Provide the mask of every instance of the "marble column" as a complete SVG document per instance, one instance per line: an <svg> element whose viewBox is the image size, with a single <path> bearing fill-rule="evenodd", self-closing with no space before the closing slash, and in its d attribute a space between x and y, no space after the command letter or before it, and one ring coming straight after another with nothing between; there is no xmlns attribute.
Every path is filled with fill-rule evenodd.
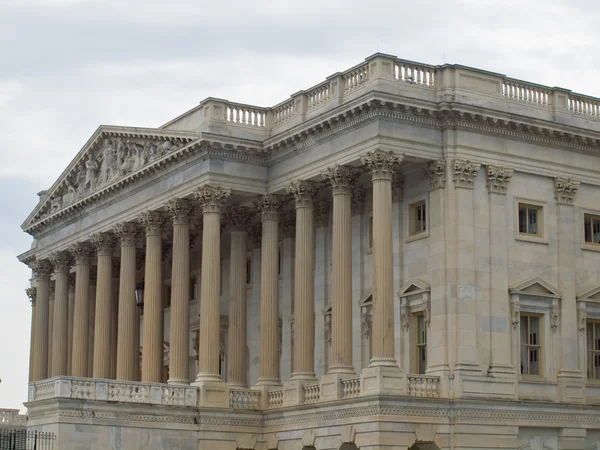
<svg viewBox="0 0 600 450"><path fill-rule="evenodd" d="M72 361L73 339L73 321L74 315L75 293L75 280L73 277L69 277L68 309L68 314L67 318L68 322L68 361L67 372L70 377L72 374Z"/></svg>
<svg viewBox="0 0 600 450"><path fill-rule="evenodd" d="M279 315L279 292L278 259L279 251L278 247L279 211L282 205L281 197L273 195L263 195L254 205L261 211L262 227L260 274L260 337L259 369L258 386L277 386L281 384L279 366L279 346L280 346L278 329Z"/></svg>
<svg viewBox="0 0 600 450"><path fill-rule="evenodd" d="M296 209L295 283L294 288L295 309L294 314L294 371L292 375L292 380L316 380L314 366L315 328L314 287L314 200L316 193L316 188L313 182L300 180L293 182L286 187L286 191L294 196Z"/></svg>
<svg viewBox="0 0 600 450"><path fill-rule="evenodd" d="M228 314L227 363L227 381L230 386L247 387L247 278L246 274L248 230L252 216L248 208L237 206L233 206L225 212L225 220L230 232L230 269L229 274L230 290Z"/></svg>
<svg viewBox="0 0 600 450"><path fill-rule="evenodd" d="M375 367L397 365L394 352L394 307L393 274L392 219L392 182L393 176L403 158L391 152L376 150L360 158L362 162L372 176L373 188L373 250L372 254L373 264L373 329L372 355L370 366Z"/></svg>
<svg viewBox="0 0 600 450"><path fill-rule="evenodd" d="M34 309L34 330L32 348L33 352L32 365L32 381L37 381L48 378L48 339L49 305L50 278L51 268L50 262L45 260L41 260L35 262L34 270L36 281L36 287Z"/></svg>
<svg viewBox="0 0 600 450"><path fill-rule="evenodd" d="M495 377L515 376L515 371L511 364L510 315L510 304L507 300L507 289L509 285L508 272L508 237L510 233L507 218L509 214L506 194L509 183L514 173L513 169L499 166L489 165L486 167L487 185L489 196L489 212L490 254L492 258L492 263L490 269L490 318L491 322L490 335L491 356L490 361L490 373Z"/></svg>
<svg viewBox="0 0 600 450"><path fill-rule="evenodd" d="M92 240L97 250L98 265L97 274L95 308L94 345L93 349L93 378L97 378L106 379L111 378L110 367L111 369L111 341L112 329L111 325L112 317L113 296L112 275L112 256L114 244L114 239L112 235L107 233L100 233L92 236Z"/></svg>
<svg viewBox="0 0 600 450"><path fill-rule="evenodd" d="M332 306L331 353L329 373L354 373L354 368L352 362L352 234L352 187L357 174L352 169L336 165L322 174L331 187L333 196L333 232L332 255Z"/></svg>
<svg viewBox="0 0 600 450"><path fill-rule="evenodd" d="M220 237L220 226L222 209L227 199L231 193L230 189L217 186L204 185L195 192L195 197L199 202L203 215L202 255L201 270L200 315L200 330L199 371L196 381L198 383L214 381L221 381L219 370L220 314Z"/></svg>
<svg viewBox="0 0 600 450"><path fill-rule="evenodd" d="M67 375L68 341L68 331L67 327L68 317L68 295L69 283L68 279L71 262L71 258L68 252L60 251L52 255L51 258L54 268L55 278L55 290L54 313L52 343L52 365L50 377L63 376Z"/></svg>
<svg viewBox="0 0 600 450"><path fill-rule="evenodd" d="M56 285L55 280L50 280L49 300L48 323L47 332L48 330L47 339L48 344L47 355L47 375L48 379L51 375L52 369L52 359L53 337L54 308L55 293L55 289Z"/></svg>
<svg viewBox="0 0 600 450"><path fill-rule="evenodd" d="M136 379L139 350L135 345L136 321L138 310L135 297L136 279L136 226L131 223L119 223L114 230L120 241L121 253L120 264L119 309L117 347L117 359L116 380L132 381Z"/></svg>
<svg viewBox="0 0 600 450"><path fill-rule="evenodd" d="M30 287L31 288L26 288L26 294L30 300L32 308L31 314L30 337L29 367L28 381L32 382L34 350L33 347L35 339L35 297L36 293L34 288Z"/></svg>
<svg viewBox="0 0 600 450"><path fill-rule="evenodd" d="M193 208L191 202L185 199L173 199L168 202L166 206L173 223L172 273L171 284L170 342L169 375L168 384L189 384L189 339L190 263L189 259L190 249L190 236L189 223Z"/></svg>
<svg viewBox="0 0 600 450"><path fill-rule="evenodd" d="M148 211L141 214L140 221L146 232L146 252L144 286L144 322L142 339L143 345L141 382L163 382L163 352L164 330L164 312L162 292L163 283L162 274L162 247L161 234L165 218L163 214L156 211Z"/></svg>
<svg viewBox="0 0 600 450"><path fill-rule="evenodd" d="M110 379L116 379L117 353L118 322L119 313L118 311L119 291L119 283L120 263L118 259L112 263L112 269L113 273L112 280L112 305L111 309L112 313L111 326L111 360Z"/></svg>
<svg viewBox="0 0 600 450"><path fill-rule="evenodd" d="M76 277L75 280L75 294L73 314L72 331L73 341L72 348L71 375L75 377L87 377L88 373L89 323L89 304L90 260L92 249L88 242L82 242L74 245L70 248L70 252L75 258Z"/></svg>

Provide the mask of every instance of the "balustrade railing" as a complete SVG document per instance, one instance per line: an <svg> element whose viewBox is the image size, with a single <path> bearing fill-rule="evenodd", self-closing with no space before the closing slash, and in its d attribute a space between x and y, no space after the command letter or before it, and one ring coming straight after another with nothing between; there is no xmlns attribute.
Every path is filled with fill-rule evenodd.
<svg viewBox="0 0 600 450"><path fill-rule="evenodd" d="M342 399L358 397L360 394L360 376L352 376L354 377L343 378L341 379L342 385Z"/></svg>
<svg viewBox="0 0 600 450"><path fill-rule="evenodd" d="M350 70L344 73L345 87L346 91L352 90L362 86L369 81L369 68L367 63L356 68Z"/></svg>
<svg viewBox="0 0 600 450"><path fill-rule="evenodd" d="M408 375L408 392L409 396L418 397L428 397L435 398L439 397L439 377L435 376L421 375Z"/></svg>
<svg viewBox="0 0 600 450"><path fill-rule="evenodd" d="M229 395L229 406L234 409L258 410L260 407L261 392L249 389L231 388Z"/></svg>
<svg viewBox="0 0 600 450"><path fill-rule="evenodd" d="M325 83L321 84L314 88L308 91L307 95L308 99L308 109L310 109L321 105L327 102L330 98L330 86L329 81Z"/></svg>
<svg viewBox="0 0 600 450"><path fill-rule="evenodd" d="M0 409L0 427L14 426L21 427L25 426L27 421L27 416L19 414L19 410L15 409Z"/></svg>
<svg viewBox="0 0 600 450"><path fill-rule="evenodd" d="M435 86L435 74L436 68L434 67L407 61L398 60L395 65L394 70L394 75L396 80L412 84L428 86Z"/></svg>
<svg viewBox="0 0 600 450"><path fill-rule="evenodd" d="M290 100L285 102L273 108L274 120L274 124L278 125L286 121L291 118L295 115L295 103L294 98Z"/></svg>
<svg viewBox="0 0 600 450"><path fill-rule="evenodd" d="M283 396L284 396L282 387L277 389L267 390L267 408L277 408L283 406Z"/></svg>
<svg viewBox="0 0 600 450"><path fill-rule="evenodd" d="M596 118L600 118L600 99L576 94L572 94L568 96L568 110L573 112Z"/></svg>
<svg viewBox="0 0 600 450"><path fill-rule="evenodd" d="M305 404L315 403L319 401L320 397L320 383L311 383L303 385L304 399Z"/></svg>
<svg viewBox="0 0 600 450"><path fill-rule="evenodd" d="M228 103L226 109L226 120L234 124L262 128L266 127L266 119L267 109L253 106L233 103Z"/></svg>
<svg viewBox="0 0 600 450"><path fill-rule="evenodd" d="M35 400L42 400L51 398L55 397L55 380L46 380L35 383Z"/></svg>
<svg viewBox="0 0 600 450"><path fill-rule="evenodd" d="M502 85L502 95L508 99L530 103L542 106L550 106L552 93L550 88L507 78L505 78Z"/></svg>

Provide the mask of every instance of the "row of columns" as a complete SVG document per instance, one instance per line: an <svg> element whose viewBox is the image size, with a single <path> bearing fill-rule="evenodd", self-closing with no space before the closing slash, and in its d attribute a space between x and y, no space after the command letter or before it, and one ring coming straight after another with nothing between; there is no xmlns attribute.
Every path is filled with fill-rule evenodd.
<svg viewBox="0 0 600 450"><path fill-rule="evenodd" d="M135 380L137 371L139 328L135 298L136 280L136 223L120 223L111 232L94 235L90 243L78 243L68 251L52 255L51 262L44 260L36 262L37 290L33 321L32 356L32 381L67 374L67 299L70 256L74 255L76 275L71 375L86 376L88 372L89 312L89 285L92 248L96 248L98 260L93 368L93 378L110 378L111 324L113 317L112 254L115 238L120 244L120 266L116 376L117 380ZM361 161L371 174L373 183L373 349L372 366L394 366L392 227L392 178L402 158L390 152L376 151L362 156ZM351 195L357 172L352 168L335 165L322 174L333 191L332 301L332 362L329 373L352 373L352 340ZM217 382L221 380L219 372L221 217L225 203L231 192L228 188L206 185L194 192L203 214L200 307L200 337L198 382ZM295 200L296 216L294 365L293 380L314 380L315 313L314 308L314 200L317 190L314 182L299 180L287 185L286 190ZM262 218L260 317L260 370L258 382L260 386L279 385L279 337L278 222L283 198L266 194L254 203ZM164 205L172 220L173 232L170 343L170 384L188 384L189 314L190 218L194 207L188 199L174 199ZM145 230L146 246L143 347L141 380L148 382L162 382L163 327L161 233L166 217L157 211L142 213L139 222ZM245 268L248 228L252 213L248 208L233 207L224 212L231 227L228 380L232 385L247 386L246 347L246 285ZM52 266L56 279L51 367L46 367L49 283Z"/></svg>

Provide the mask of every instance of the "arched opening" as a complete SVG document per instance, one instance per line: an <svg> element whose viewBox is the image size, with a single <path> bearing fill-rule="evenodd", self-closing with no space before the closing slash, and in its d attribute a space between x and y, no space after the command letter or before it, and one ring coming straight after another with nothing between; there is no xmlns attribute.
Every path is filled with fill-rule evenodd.
<svg viewBox="0 0 600 450"><path fill-rule="evenodd" d="M358 447L353 443L344 443L340 446L339 450L358 450Z"/></svg>
<svg viewBox="0 0 600 450"><path fill-rule="evenodd" d="M313 446L305 446L301 449L304 450L315 450L317 449Z"/></svg>
<svg viewBox="0 0 600 450"><path fill-rule="evenodd" d="M435 443L431 442L417 442L410 447L409 450L440 450L439 448Z"/></svg>

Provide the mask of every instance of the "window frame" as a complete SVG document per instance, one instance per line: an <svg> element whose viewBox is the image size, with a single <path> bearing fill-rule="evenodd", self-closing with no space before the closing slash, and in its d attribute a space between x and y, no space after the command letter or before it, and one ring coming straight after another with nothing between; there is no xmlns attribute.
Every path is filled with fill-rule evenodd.
<svg viewBox="0 0 600 450"><path fill-rule="evenodd" d="M418 278L409 278L396 294L400 302L400 325L401 335L399 345L401 352L399 358L400 366L412 374L418 374L417 345L417 326L416 317L422 315L424 319L427 346L431 341L431 329L430 325L431 317L431 307L430 286L428 282ZM430 351L426 350L426 355L425 374L428 368Z"/></svg>
<svg viewBox="0 0 600 450"><path fill-rule="evenodd" d="M545 362L544 355L544 319L544 315L539 313L521 312L520 314L519 335L523 326L523 319L527 317L528 329L528 336L531 336L530 327L531 319L534 318L538 320L539 339L539 344L535 345L530 343L524 344L520 340L519 359L521 362L521 352L524 346L528 351L528 366L529 364L529 349L532 347L538 349L538 367L539 369L537 374L527 373L523 373L521 368L519 365L519 372L522 377L527 378L544 378L544 366Z"/></svg>
<svg viewBox="0 0 600 450"><path fill-rule="evenodd" d="M595 331L597 325L600 327L600 318L594 318L590 319L586 319L586 328L584 334L585 334L584 338L586 343L585 348L586 355L585 368L586 380L595 383L600 383L600 374L596 377L592 377L590 378L588 370L589 370L589 358L590 354L591 354L600 360L600 329L599 331L597 339L592 342L597 341L599 344L597 349L590 350L587 345L588 339L588 326L592 324L592 330Z"/></svg>
<svg viewBox="0 0 600 450"><path fill-rule="evenodd" d="M420 311L412 314L412 320L414 327L413 346L412 344L413 349L412 368L411 373L422 375L426 374L428 362L428 323L427 323L424 311ZM422 346L425 350L424 370L421 372L420 368L420 358L419 351ZM419 321L422 320L422 330L419 330ZM420 336L424 335L424 342L420 342Z"/></svg>
<svg viewBox="0 0 600 450"><path fill-rule="evenodd" d="M579 357L581 370L585 377L586 382L596 385L600 385L600 378L588 378L587 374L588 362L587 333L587 326L588 322L593 322L600 323L600 285L595 287L577 295L576 299L577 305L577 321L579 332Z"/></svg>
<svg viewBox="0 0 600 450"><path fill-rule="evenodd" d="M408 204L405 216L407 221L406 224L407 235L405 241L407 243L429 237L429 228L430 223L428 198L426 197L415 201L413 201ZM419 231L417 231L415 227L416 213L416 208L421 207L422 205L425 215L425 228Z"/></svg>
<svg viewBox="0 0 600 450"><path fill-rule="evenodd" d="M598 220L600 223L600 211L596 210L581 208L580 212L580 216L581 224L580 222L581 240L581 248L585 250L596 251L600 251L600 243L587 242L585 239L585 222L586 216L591 216L592 220Z"/></svg>
<svg viewBox="0 0 600 450"><path fill-rule="evenodd" d="M514 234L515 240L536 243L549 244L548 235L546 215L547 213L547 202L524 198L516 197L514 199L514 216L513 220L514 224ZM521 206L537 210L538 233L536 234L524 233L520 232L520 218L519 211Z"/></svg>

